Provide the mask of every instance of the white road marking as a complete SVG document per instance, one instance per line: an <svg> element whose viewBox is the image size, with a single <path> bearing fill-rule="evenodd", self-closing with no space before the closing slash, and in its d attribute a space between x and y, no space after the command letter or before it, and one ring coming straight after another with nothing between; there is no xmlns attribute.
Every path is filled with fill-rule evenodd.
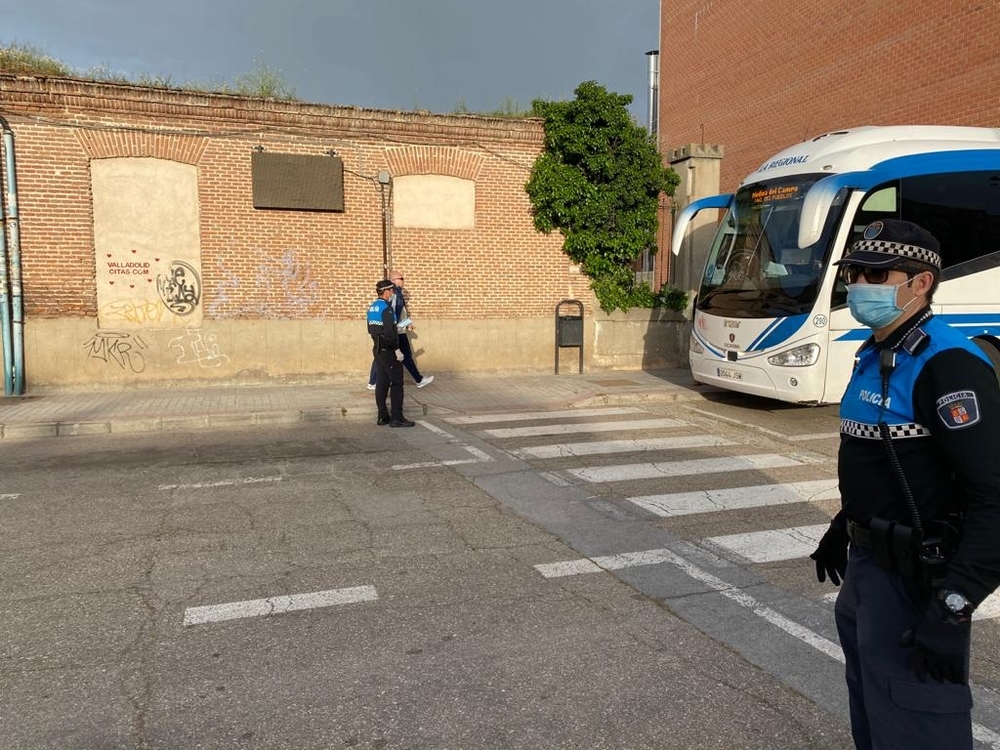
<svg viewBox="0 0 1000 750"><path fill-rule="evenodd" d="M770 485L748 486L734 488L680 493L629 497L629 501L657 515L669 517L700 513L820 500L840 498L837 479L827 480L804 481Z"/></svg>
<svg viewBox="0 0 1000 750"><path fill-rule="evenodd" d="M1000 750L1000 734L980 724L973 722L972 727L972 732L973 738L977 741L988 745L995 750Z"/></svg>
<svg viewBox="0 0 1000 750"><path fill-rule="evenodd" d="M327 607L338 605L377 600L377 594L374 586L360 586L356 587L299 594L287 595L213 605L193 607L185 610L183 624L186 626L244 618L272 615L295 611Z"/></svg>
<svg viewBox="0 0 1000 750"><path fill-rule="evenodd" d="M669 462L644 463L596 467L587 467L563 470L568 474L593 483L669 477L760 469L768 469L801 465L797 460L776 454L757 454L737 457L725 457Z"/></svg>
<svg viewBox="0 0 1000 750"><path fill-rule="evenodd" d="M434 433L450 439L454 439L451 434L432 424L424 420L417 420L416 423Z"/></svg>
<svg viewBox="0 0 1000 750"><path fill-rule="evenodd" d="M733 418L719 415L712 412L694 407L687 406L686 409L709 417L715 420L733 424L788 441L805 441L822 439L839 438L839 432L816 433L799 435L789 435L785 433L764 428L758 425Z"/></svg>
<svg viewBox="0 0 1000 750"><path fill-rule="evenodd" d="M806 557L814 551L820 539L829 527L828 523L822 524L704 538L703 543L708 547L733 553L750 562L758 563L779 561Z"/></svg>
<svg viewBox="0 0 1000 750"><path fill-rule="evenodd" d="M630 407L608 407L610 408L557 410L545 412L510 413L449 417L443 419L452 424L460 425L553 419L567 417L586 417L608 415L617 415L641 413L641 409Z"/></svg>
<svg viewBox="0 0 1000 750"><path fill-rule="evenodd" d="M589 559L583 558L583 559L536 565L534 567L544 578L552 578L569 576L581 574L602 572L603 569Z"/></svg>
<svg viewBox="0 0 1000 750"><path fill-rule="evenodd" d="M274 482L278 482L282 481L282 476L273 476L269 477L253 477L231 480L221 480L216 482L204 483L178 484L160 485L158 490L194 489L211 488L252 484Z"/></svg>
<svg viewBox="0 0 1000 750"><path fill-rule="evenodd" d="M694 435L631 440L617 440L554 444L522 448L509 451L514 457L545 459L603 454L665 450L685 448L734 445L735 441L710 435Z"/></svg>
<svg viewBox="0 0 1000 750"><path fill-rule="evenodd" d="M701 582L719 594L750 610L756 615L801 641L813 647L841 663L845 660L840 646L766 606L742 590L731 585L667 549L657 549L611 556L568 561L534 566L544 577L555 577L623 568L638 565L668 563L677 567L689 576Z"/></svg>
<svg viewBox="0 0 1000 750"><path fill-rule="evenodd" d="M991 593L985 600L984 599L973 613L973 621L978 620L991 619L1000 617L1000 589Z"/></svg>
<svg viewBox="0 0 1000 750"><path fill-rule="evenodd" d="M484 431L484 434L497 438L509 438L581 433L588 432L607 432L679 427L688 426L686 423L672 419L646 419L591 423L568 423L515 428L501 428Z"/></svg>
<svg viewBox="0 0 1000 750"><path fill-rule="evenodd" d="M7 494L0 494L0 500L11 500L16 499L20 497L20 493L9 493Z"/></svg>
<svg viewBox="0 0 1000 750"><path fill-rule="evenodd" d="M561 487L566 487L572 484L568 481L554 472L540 472L539 476L554 485Z"/></svg>
<svg viewBox="0 0 1000 750"><path fill-rule="evenodd" d="M391 465L391 469L398 471L427 468L432 468L446 466L453 466L482 463L483 461L477 458L461 459L423 462L408 464Z"/></svg>

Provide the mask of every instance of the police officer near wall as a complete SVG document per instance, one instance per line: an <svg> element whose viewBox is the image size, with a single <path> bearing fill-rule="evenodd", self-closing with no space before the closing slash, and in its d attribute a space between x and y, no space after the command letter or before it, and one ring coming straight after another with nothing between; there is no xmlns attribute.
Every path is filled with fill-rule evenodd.
<svg viewBox="0 0 1000 750"><path fill-rule="evenodd" d="M373 341L373 355L376 372L375 400L378 411L377 424L393 427L412 427L415 423L403 417L403 366L404 355L399 346L399 337L395 315L390 304L395 287L389 279L382 279L376 283L377 298L369 305L366 318L368 331ZM388 394L390 405L389 409L385 408Z"/></svg>
<svg viewBox="0 0 1000 750"><path fill-rule="evenodd" d="M940 243L927 230L910 222L887 219L870 223L840 263L852 315L874 332L857 353L854 371L842 401L838 471L842 506L812 556L819 581L844 582L836 602L835 617L845 657L853 736L857 749L888 748L972 749L969 677L971 614L1000 581L1000 390L992 364L974 342L933 315L929 306L940 277Z"/></svg>

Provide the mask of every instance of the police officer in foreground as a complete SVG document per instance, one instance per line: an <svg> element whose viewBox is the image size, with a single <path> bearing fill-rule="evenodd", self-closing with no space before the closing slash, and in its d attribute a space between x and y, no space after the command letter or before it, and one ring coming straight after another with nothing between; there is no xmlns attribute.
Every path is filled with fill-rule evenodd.
<svg viewBox="0 0 1000 750"><path fill-rule="evenodd" d="M403 417L403 372L402 363L405 356L399 347L399 336L395 316L390 303L395 287L389 279L383 279L376 283L377 298L369 305L367 313L367 327L373 341L373 354L376 371L375 399L378 412L377 424L393 427L412 427L415 423ZM386 408L386 398L388 394L390 405L389 409Z"/></svg>
<svg viewBox="0 0 1000 750"><path fill-rule="evenodd" d="M874 332L857 353L854 372L841 403L841 438L838 469L842 506L812 556L819 581L843 582L834 613L845 658L853 736L856 748L972 748L969 677L971 614L1000 582L1000 388L989 359L966 336L932 315L929 305L939 281L941 259L939 243L926 229L909 222L888 219L870 223L840 263L852 315Z"/></svg>

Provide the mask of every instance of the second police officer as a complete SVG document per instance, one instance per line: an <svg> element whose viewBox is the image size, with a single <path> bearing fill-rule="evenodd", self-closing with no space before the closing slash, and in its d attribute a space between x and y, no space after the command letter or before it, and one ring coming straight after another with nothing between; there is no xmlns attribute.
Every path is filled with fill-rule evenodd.
<svg viewBox="0 0 1000 750"><path fill-rule="evenodd" d="M1000 577L1000 390L992 364L974 342L933 315L930 305L941 275L940 242L918 224L888 219L869 224L841 262L851 314L874 332L857 353L854 371L842 400L838 470L842 506L813 555L819 581L844 582L835 606L836 625L845 656L853 739L857 748L927 748L957 750L972 748L969 666L972 611L997 587Z"/></svg>
<svg viewBox="0 0 1000 750"><path fill-rule="evenodd" d="M368 332L373 340L373 355L376 375L375 399L378 412L377 424L393 427L412 427L416 423L403 417L403 370L402 363L404 356L399 347L399 336L394 311L389 303L395 288L392 282L387 279L383 279L376 283L377 298L369 305L366 318ZM389 407L385 406L388 394Z"/></svg>

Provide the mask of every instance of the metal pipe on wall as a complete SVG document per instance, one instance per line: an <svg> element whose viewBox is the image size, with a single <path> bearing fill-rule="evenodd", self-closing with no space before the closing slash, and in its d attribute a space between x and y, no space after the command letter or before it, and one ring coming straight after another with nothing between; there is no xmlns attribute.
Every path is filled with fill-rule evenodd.
<svg viewBox="0 0 1000 750"><path fill-rule="evenodd" d="M24 391L23 362L23 305L22 301L17 196L15 171L13 134L6 119L0 116L0 125L3 147L0 151L7 178L7 194L10 206L10 252L8 253L4 191L0 188L0 336L2 342L5 395L21 395Z"/></svg>
<svg viewBox="0 0 1000 750"><path fill-rule="evenodd" d="M647 125L648 131L654 137L658 135L659 80L659 50L652 50L645 53L649 60L648 101L648 121Z"/></svg>

